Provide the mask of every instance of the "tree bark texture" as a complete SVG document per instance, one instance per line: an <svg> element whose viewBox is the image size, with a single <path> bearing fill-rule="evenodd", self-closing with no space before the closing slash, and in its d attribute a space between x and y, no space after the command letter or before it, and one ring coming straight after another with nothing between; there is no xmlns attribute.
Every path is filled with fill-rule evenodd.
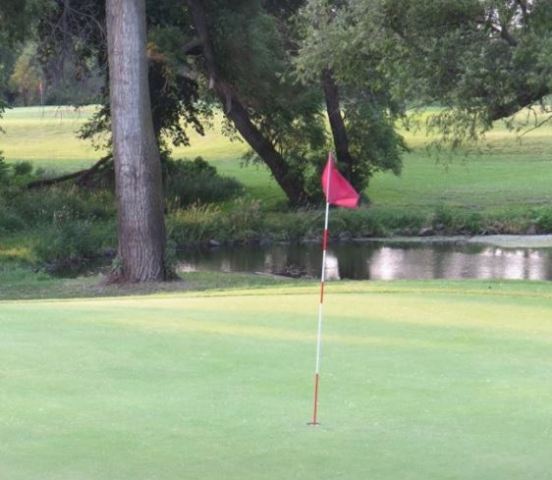
<svg viewBox="0 0 552 480"><path fill-rule="evenodd" d="M140 282L165 280L167 271L164 264L165 238L161 169L159 150L154 134L148 83L146 34L145 0L106 0L111 111L118 219L118 255L121 262L113 280L125 282Z"/></svg>
<svg viewBox="0 0 552 480"><path fill-rule="evenodd" d="M353 173L354 160L349 151L349 143L345 124L341 112L339 90L332 73L331 70L326 68L322 73L322 83L325 99L326 106L338 161L345 166L344 174L349 181L352 181L354 172Z"/></svg>
<svg viewBox="0 0 552 480"><path fill-rule="evenodd" d="M225 115L231 120L243 138L259 156L267 166L275 179L286 195L291 204L298 205L306 203L307 197L304 188L304 182L300 173L293 171L271 142L252 121L246 106L242 103L233 88L219 76L208 28L208 24L202 0L187 0L192 16L194 25L202 47L202 52L209 81L209 85L213 88L223 107Z"/></svg>

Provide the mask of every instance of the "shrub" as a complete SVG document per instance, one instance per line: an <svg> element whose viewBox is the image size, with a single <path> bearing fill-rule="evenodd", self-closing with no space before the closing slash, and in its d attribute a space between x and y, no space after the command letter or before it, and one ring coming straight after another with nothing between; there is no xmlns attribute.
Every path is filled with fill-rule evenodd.
<svg viewBox="0 0 552 480"><path fill-rule="evenodd" d="M483 218L481 214L474 212L476 213L471 213L467 215L463 222L463 227L462 229L463 233L468 233L473 235L480 234L483 230Z"/></svg>
<svg viewBox="0 0 552 480"><path fill-rule="evenodd" d="M69 221L60 218L55 221L53 228L42 235L35 249L37 258L50 273L61 274L72 274L81 272L97 264L99 260L108 254L105 248L110 247L112 251L115 244L115 229L113 224L94 224L88 220L75 220Z"/></svg>
<svg viewBox="0 0 552 480"><path fill-rule="evenodd" d="M384 222L375 214L373 210L367 209L349 210L351 209L337 209L330 215L330 234L333 232L342 236L349 237L361 237L384 236L388 235L388 230L385 226Z"/></svg>
<svg viewBox="0 0 552 480"><path fill-rule="evenodd" d="M276 241L283 241L298 242L320 236L323 219L323 215L307 210L301 210L296 212L286 213L273 213L266 216L264 220L265 226L265 230L264 235Z"/></svg>
<svg viewBox="0 0 552 480"><path fill-rule="evenodd" d="M538 233L552 233L552 210L548 209L540 209L533 212L534 218L534 223Z"/></svg>
<svg viewBox="0 0 552 480"><path fill-rule="evenodd" d="M451 231L454 227L455 219L455 215L451 208L444 206L439 206L436 210L433 216L432 225L437 230L446 231Z"/></svg>
<svg viewBox="0 0 552 480"><path fill-rule="evenodd" d="M10 167L5 161L0 151L0 183L6 183L9 177L9 173Z"/></svg>
<svg viewBox="0 0 552 480"><path fill-rule="evenodd" d="M264 229L263 220L263 213L261 207L261 203L259 200L237 199L225 213L223 217L222 228L219 234L219 238L226 241L244 243L259 240Z"/></svg>
<svg viewBox="0 0 552 480"><path fill-rule="evenodd" d="M195 204L185 210L179 210L167 217L167 225L168 237L177 247L181 247L203 243L216 236L217 232L220 228L222 216L220 207L216 206Z"/></svg>
<svg viewBox="0 0 552 480"><path fill-rule="evenodd" d="M259 240L263 234L264 228L263 213L259 202L239 199L223 210L220 206L195 204L185 210L180 210L168 216L167 221L167 227L170 239L180 248L205 243L211 240L227 243L244 243Z"/></svg>
<svg viewBox="0 0 552 480"><path fill-rule="evenodd" d="M53 187L41 190L23 190L17 193L11 203L22 218L29 223L38 224L50 223L62 215L65 219L86 220L106 220L115 216L115 208L113 196L110 192L104 190L92 192L80 189L74 186L68 187Z"/></svg>
<svg viewBox="0 0 552 480"><path fill-rule="evenodd" d="M30 162L24 161L20 161L22 162L16 162L12 165L13 175L16 177L29 176L32 174L33 170L33 166Z"/></svg>
<svg viewBox="0 0 552 480"><path fill-rule="evenodd" d="M236 180L232 178L221 176L217 173L216 168L210 165L199 156L192 161L188 160L167 161L165 186L166 196L170 204L175 208L188 206L197 203L219 203L235 197L243 193L243 186Z"/></svg>
<svg viewBox="0 0 552 480"><path fill-rule="evenodd" d="M0 233L12 233L24 229L26 225L24 221L14 212L10 209L6 208L0 204Z"/></svg>

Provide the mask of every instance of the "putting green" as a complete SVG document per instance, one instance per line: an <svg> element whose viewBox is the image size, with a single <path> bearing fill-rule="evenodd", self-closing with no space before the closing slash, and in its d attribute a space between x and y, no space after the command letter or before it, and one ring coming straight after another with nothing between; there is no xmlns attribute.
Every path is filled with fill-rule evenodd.
<svg viewBox="0 0 552 480"><path fill-rule="evenodd" d="M315 286L117 298L0 302L0 479L365 479L548 479L552 470L552 287L544 283L360 283L329 284L324 331L319 427L308 427L311 405L317 299Z"/></svg>

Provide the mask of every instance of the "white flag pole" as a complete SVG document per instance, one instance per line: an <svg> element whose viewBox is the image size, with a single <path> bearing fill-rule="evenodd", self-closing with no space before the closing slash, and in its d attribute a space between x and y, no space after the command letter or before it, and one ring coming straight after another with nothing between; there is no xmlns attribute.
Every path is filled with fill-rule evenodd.
<svg viewBox="0 0 552 480"><path fill-rule="evenodd" d="M330 188L332 167L333 160L331 160L327 178L325 219L322 246L322 264L321 271L320 294L320 298L318 312L318 320L317 337L316 356L314 382L314 396L313 415L312 420L308 425L318 425L318 402L320 371L321 345L322 332L323 314L324 288L326 272L326 257L329 232L328 234Z"/></svg>

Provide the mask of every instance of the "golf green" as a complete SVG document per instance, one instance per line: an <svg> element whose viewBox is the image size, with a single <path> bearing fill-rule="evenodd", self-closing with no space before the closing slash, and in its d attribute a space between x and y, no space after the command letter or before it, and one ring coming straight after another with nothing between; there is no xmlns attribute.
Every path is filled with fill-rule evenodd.
<svg viewBox="0 0 552 480"><path fill-rule="evenodd" d="M328 285L321 372L320 427L307 427L311 414L317 302L315 285L115 298L0 302L0 478L9 480L122 479L486 479L548 479L552 470L552 287L545 283L421 282L383 283L348 283Z"/></svg>

